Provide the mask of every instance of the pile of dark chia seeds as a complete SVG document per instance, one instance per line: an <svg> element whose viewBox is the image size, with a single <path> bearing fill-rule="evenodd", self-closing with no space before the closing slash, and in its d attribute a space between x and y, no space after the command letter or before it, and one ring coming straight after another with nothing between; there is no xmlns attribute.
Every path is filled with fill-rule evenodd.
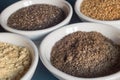
<svg viewBox="0 0 120 80"><path fill-rule="evenodd" d="M59 7L47 4L34 4L36 5L27 6L29 7L22 8L15 12L8 18L8 23L7 21L8 26L19 30L36 30L45 29L56 25L64 20L66 16L65 15L64 11L60 8Z"/></svg>
<svg viewBox="0 0 120 80"><path fill-rule="evenodd" d="M66 36L57 42L54 46L51 53L51 62L53 66L64 72L73 76L79 77L90 78L99 77L109 75L118 72L120 69L120 46L116 44L111 40L104 36L100 33L96 32L83 32L79 31L74 33L73 33Z"/></svg>

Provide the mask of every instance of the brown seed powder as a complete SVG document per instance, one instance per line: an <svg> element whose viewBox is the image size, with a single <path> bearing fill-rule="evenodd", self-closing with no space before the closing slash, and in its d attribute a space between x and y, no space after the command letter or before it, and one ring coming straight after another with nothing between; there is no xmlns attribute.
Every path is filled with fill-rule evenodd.
<svg viewBox="0 0 120 80"><path fill-rule="evenodd" d="M120 46L114 43L109 39L104 36L100 33L96 32L79 32L81 31L70 34L66 36L55 44L52 50L51 55L51 61L52 65L59 69L60 70L68 74L78 77L83 77L87 78L98 77L105 76L116 72L120 70Z"/></svg>

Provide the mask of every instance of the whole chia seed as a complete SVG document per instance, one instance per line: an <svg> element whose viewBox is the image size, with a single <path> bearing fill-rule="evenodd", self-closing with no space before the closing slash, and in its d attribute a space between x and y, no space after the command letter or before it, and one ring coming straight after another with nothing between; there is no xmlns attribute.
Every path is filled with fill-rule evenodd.
<svg viewBox="0 0 120 80"><path fill-rule="evenodd" d="M65 15L64 11L60 8L59 7L47 4L36 4L34 5L33 5L26 7L20 9L15 12L8 18L8 23L7 21L8 26L19 30L36 30L45 29L56 25L65 19Z"/></svg>
<svg viewBox="0 0 120 80"><path fill-rule="evenodd" d="M106 21L111 20L120 20L120 0L83 0L83 1L80 7L80 11L85 15L94 19L101 20L108 20Z"/></svg>
<svg viewBox="0 0 120 80"><path fill-rule="evenodd" d="M104 36L100 33L96 32L83 32L80 31L73 33L66 36L60 40L53 46L51 54L51 58L50 59L53 66L62 71L73 76L80 77L89 78L100 77L112 74L118 72L120 69L120 46L116 44L111 40Z"/></svg>

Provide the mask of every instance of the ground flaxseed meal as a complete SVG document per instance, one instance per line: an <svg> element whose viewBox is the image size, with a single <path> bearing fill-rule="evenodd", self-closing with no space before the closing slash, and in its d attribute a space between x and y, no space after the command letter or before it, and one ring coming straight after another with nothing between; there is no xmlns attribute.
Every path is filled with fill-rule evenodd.
<svg viewBox="0 0 120 80"><path fill-rule="evenodd" d="M0 43L0 80L20 80L21 77L26 73L29 68L31 64L31 55L29 49L25 47L22 47L7 43L1 42Z"/></svg>
<svg viewBox="0 0 120 80"><path fill-rule="evenodd" d="M53 66L66 73L74 76L79 77L91 78L104 76L109 75L116 72L120 70L120 46L116 44L112 41L104 36L100 33L96 32L83 32L80 31L73 33L66 36L57 42L54 46L51 53L51 57L50 59Z"/></svg>
<svg viewBox="0 0 120 80"><path fill-rule="evenodd" d="M14 13L8 18L8 23L7 21L8 26L9 26L16 29L21 30L36 30L45 29L53 26L59 23L65 19L65 15L64 11L60 8L56 6L45 4L36 4L34 5L33 5L20 9Z"/></svg>
<svg viewBox="0 0 120 80"><path fill-rule="evenodd" d="M94 19L101 20L120 20L120 0L83 0L83 1L80 7L80 11L85 15Z"/></svg>

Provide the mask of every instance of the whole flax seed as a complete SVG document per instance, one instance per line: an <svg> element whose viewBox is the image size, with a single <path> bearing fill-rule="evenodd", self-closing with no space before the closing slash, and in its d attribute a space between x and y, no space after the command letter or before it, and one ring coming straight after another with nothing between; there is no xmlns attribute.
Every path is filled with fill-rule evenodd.
<svg viewBox="0 0 120 80"><path fill-rule="evenodd" d="M100 33L96 32L83 32L80 31L73 33L66 36L57 42L54 46L51 53L51 57L50 59L53 66L64 72L73 76L80 77L91 78L104 76L109 75L116 72L120 70L120 46L116 44L112 41L104 36Z"/></svg>
<svg viewBox="0 0 120 80"><path fill-rule="evenodd" d="M80 7L80 11L85 15L94 19L101 20L108 20L106 21L111 20L119 20L120 18L120 0L83 0L83 1Z"/></svg>

